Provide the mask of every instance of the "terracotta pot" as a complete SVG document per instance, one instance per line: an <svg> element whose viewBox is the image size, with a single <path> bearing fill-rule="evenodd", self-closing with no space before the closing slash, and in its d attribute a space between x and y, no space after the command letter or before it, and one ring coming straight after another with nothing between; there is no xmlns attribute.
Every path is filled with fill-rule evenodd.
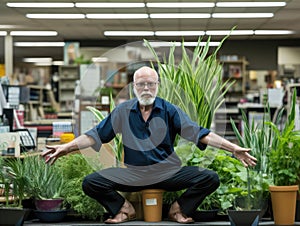
<svg viewBox="0 0 300 226"><path fill-rule="evenodd" d="M297 194L299 187L298 185L294 185L292 186L269 186L269 189L271 193L271 197L272 205L273 212L275 225L294 225L295 220L296 206L296 200Z"/></svg>
<svg viewBox="0 0 300 226"><path fill-rule="evenodd" d="M143 213L144 213L144 221L149 222L158 222L162 220L162 208L163 194L164 190L158 189L146 189L142 191Z"/></svg>

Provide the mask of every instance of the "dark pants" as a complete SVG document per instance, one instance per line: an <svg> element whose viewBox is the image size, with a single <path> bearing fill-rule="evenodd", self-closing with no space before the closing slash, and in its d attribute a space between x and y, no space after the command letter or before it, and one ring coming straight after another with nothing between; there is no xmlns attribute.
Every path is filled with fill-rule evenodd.
<svg viewBox="0 0 300 226"><path fill-rule="evenodd" d="M187 189L177 200L183 213L189 216L194 212L204 199L208 195L215 191L218 187L220 182L217 174L213 171L193 166L186 166L182 167L168 178L153 184L135 186L133 182L125 183L115 178L109 178L111 177L101 173L102 171L93 173L84 178L83 185L82 183L83 191L89 196L95 199L109 211L114 216L119 212L125 200L123 196L116 191L127 192L135 192L140 190L153 188L154 189L162 189L168 191L175 191ZM103 170L111 175L113 174L118 175L118 178L122 178L126 180L126 176L131 177L133 181L135 177L125 168L110 168Z"/></svg>

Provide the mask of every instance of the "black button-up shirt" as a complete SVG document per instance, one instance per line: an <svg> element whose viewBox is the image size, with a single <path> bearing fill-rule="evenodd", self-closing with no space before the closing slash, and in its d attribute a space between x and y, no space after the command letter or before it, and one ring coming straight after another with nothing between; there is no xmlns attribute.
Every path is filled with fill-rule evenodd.
<svg viewBox="0 0 300 226"><path fill-rule="evenodd" d="M102 143L106 143L112 140L117 133L121 133L124 147L124 163L128 166L146 166L158 163L165 162L178 164L179 159L177 155L174 159L174 142L177 134L186 140L194 142L203 151L207 146L199 141L201 138L209 134L210 130L209 130L198 125L189 118L179 107L172 104L163 99L156 97L152 111L146 122L143 118L139 106L138 100L135 98L120 104L104 119L95 127L84 134L92 137L96 142L93 147L95 150L99 150Z"/></svg>

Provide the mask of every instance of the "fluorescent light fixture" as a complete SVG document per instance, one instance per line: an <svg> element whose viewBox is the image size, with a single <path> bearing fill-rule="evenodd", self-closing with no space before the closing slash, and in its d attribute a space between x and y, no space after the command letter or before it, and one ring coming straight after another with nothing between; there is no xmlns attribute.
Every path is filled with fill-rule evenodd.
<svg viewBox="0 0 300 226"><path fill-rule="evenodd" d="M145 4L143 3L131 3L113 2L114 3L108 2L100 2L102 3L95 2L91 2L89 3L75 3L75 6L79 8L140 8L145 7Z"/></svg>
<svg viewBox="0 0 300 226"><path fill-rule="evenodd" d="M5 31L0 31L0 36L6 36L7 34L7 32Z"/></svg>
<svg viewBox="0 0 300 226"><path fill-rule="evenodd" d="M10 34L12 36L56 36L57 34L57 32L55 31L11 31Z"/></svg>
<svg viewBox="0 0 300 226"><path fill-rule="evenodd" d="M64 65L64 61L52 61L52 65L54 65L59 66Z"/></svg>
<svg viewBox="0 0 300 226"><path fill-rule="evenodd" d="M66 44L63 42L16 42L15 41L14 46L19 47L62 47Z"/></svg>
<svg viewBox="0 0 300 226"><path fill-rule="evenodd" d="M52 58L46 57L44 58L25 58L24 57L23 62L32 63L52 63Z"/></svg>
<svg viewBox="0 0 300 226"><path fill-rule="evenodd" d="M212 16L214 18L269 18L274 16L274 14L272 13L213 13Z"/></svg>
<svg viewBox="0 0 300 226"><path fill-rule="evenodd" d="M211 31L206 31L206 35L253 35L254 33L254 31L252 30L232 30L234 31L228 30L209 30Z"/></svg>
<svg viewBox="0 0 300 226"><path fill-rule="evenodd" d="M198 42L184 42L184 46L197 46L198 44ZM209 42L209 46L219 46L220 44L220 42ZM200 42L200 46L206 46L207 44L207 42Z"/></svg>
<svg viewBox="0 0 300 226"><path fill-rule="evenodd" d="M294 32L290 30L255 30L254 33L256 35L282 35L293 34Z"/></svg>
<svg viewBox="0 0 300 226"><path fill-rule="evenodd" d="M152 31L105 31L104 34L106 36L154 36L154 32Z"/></svg>
<svg viewBox="0 0 300 226"><path fill-rule="evenodd" d="M149 42L150 46L154 48L163 47L170 47L175 45L176 46L181 46L181 42L163 42L155 41L153 42Z"/></svg>
<svg viewBox="0 0 300 226"><path fill-rule="evenodd" d="M59 2L61 3L45 2L41 3L33 2L28 2L24 3L20 2L9 2L6 4L8 7L12 7L29 8L70 8L74 7L74 3L67 3Z"/></svg>
<svg viewBox="0 0 300 226"><path fill-rule="evenodd" d="M219 2L215 4L217 5L215 6L220 7L282 7L286 5L286 2Z"/></svg>
<svg viewBox="0 0 300 226"><path fill-rule="evenodd" d="M38 62L33 64L36 66L51 66L52 64L52 62Z"/></svg>
<svg viewBox="0 0 300 226"><path fill-rule="evenodd" d="M201 36L205 34L205 32L203 31L156 31L155 34L157 36Z"/></svg>
<svg viewBox="0 0 300 226"><path fill-rule="evenodd" d="M37 19L84 19L85 17L85 15L83 14L26 14L27 19L28 18Z"/></svg>
<svg viewBox="0 0 300 226"><path fill-rule="evenodd" d="M214 3L196 2L161 2L159 3L146 3L146 6L150 8L211 8L215 6L215 4Z"/></svg>
<svg viewBox="0 0 300 226"><path fill-rule="evenodd" d="M183 19L188 18L209 18L212 16L208 13L152 13L154 14L150 14L150 18L168 19L172 19L179 18Z"/></svg>
<svg viewBox="0 0 300 226"><path fill-rule="evenodd" d="M131 14L127 13L129 14L86 14L86 18L91 19L139 19L148 18L148 14Z"/></svg>
<svg viewBox="0 0 300 226"><path fill-rule="evenodd" d="M108 62L108 58L106 57L92 57L92 61L95 63L106 62Z"/></svg>

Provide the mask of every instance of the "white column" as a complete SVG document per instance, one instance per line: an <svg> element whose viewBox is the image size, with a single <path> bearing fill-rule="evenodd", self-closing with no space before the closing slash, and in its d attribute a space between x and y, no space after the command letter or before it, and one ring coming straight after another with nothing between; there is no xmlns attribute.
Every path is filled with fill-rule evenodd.
<svg viewBox="0 0 300 226"><path fill-rule="evenodd" d="M13 39L11 35L6 35L5 38L5 50L4 54L5 60L5 72L7 76L11 76L13 73Z"/></svg>

